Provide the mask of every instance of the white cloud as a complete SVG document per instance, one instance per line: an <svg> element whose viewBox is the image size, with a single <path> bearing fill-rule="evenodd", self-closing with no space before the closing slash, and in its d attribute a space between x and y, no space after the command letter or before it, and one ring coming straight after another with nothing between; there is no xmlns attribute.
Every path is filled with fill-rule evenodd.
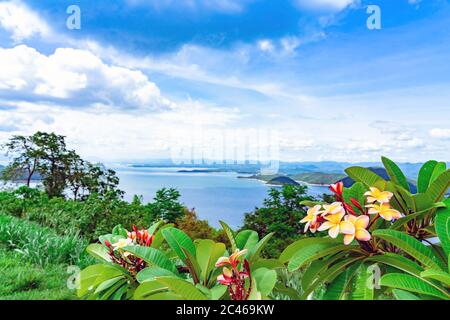
<svg viewBox="0 0 450 320"><path fill-rule="evenodd" d="M340 11L344 9L353 4L359 3L361 1L359 0L295 0L296 5L297 5L301 8L315 10L336 11Z"/></svg>
<svg viewBox="0 0 450 320"><path fill-rule="evenodd" d="M267 40L262 40L258 42L258 46L261 51L266 52L272 52L274 50L274 46L272 42L273 41Z"/></svg>
<svg viewBox="0 0 450 320"><path fill-rule="evenodd" d="M4 2L0 2L0 26L11 33L11 37L15 42L19 42L37 35L45 37L49 36L51 33L51 29L43 19L20 1L6 1Z"/></svg>
<svg viewBox="0 0 450 320"><path fill-rule="evenodd" d="M54 53L47 56L25 45L20 45L10 49L0 48L0 91L10 94L14 91L17 96L22 96L28 99L66 99L67 103L73 104L78 102L87 105L95 105L112 106L122 108L139 108L156 109L170 107L172 103L161 95L159 88L142 72L114 65L108 65L90 51L68 48L57 48Z"/></svg>
<svg viewBox="0 0 450 320"><path fill-rule="evenodd" d="M430 130L430 136L434 138L449 139L450 137L450 129L435 128L435 129Z"/></svg>

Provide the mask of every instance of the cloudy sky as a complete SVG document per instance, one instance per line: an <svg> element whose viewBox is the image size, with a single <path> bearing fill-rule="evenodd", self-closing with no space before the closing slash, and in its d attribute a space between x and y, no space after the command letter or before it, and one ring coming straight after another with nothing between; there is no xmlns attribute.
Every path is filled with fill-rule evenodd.
<svg viewBox="0 0 450 320"><path fill-rule="evenodd" d="M219 133L272 129L278 133L281 159L291 161L377 161L382 154L399 161L450 160L450 2L446 0L187 0L48 1L44 0L0 1L0 143L15 134L30 134L38 130L53 131L67 136L70 146L89 159L107 161L167 158L173 149L185 145L194 132ZM368 4L381 7L382 30L369 30L366 25ZM71 30L66 27L68 5L78 5L81 10L81 30Z"/></svg>

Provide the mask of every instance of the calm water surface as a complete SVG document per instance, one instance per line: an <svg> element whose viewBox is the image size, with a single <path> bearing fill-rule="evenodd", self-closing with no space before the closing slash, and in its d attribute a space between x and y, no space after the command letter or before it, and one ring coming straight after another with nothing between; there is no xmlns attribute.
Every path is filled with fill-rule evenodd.
<svg viewBox="0 0 450 320"><path fill-rule="evenodd" d="M158 190L164 187L168 188L172 187L177 189L181 194L181 200L188 208L195 208L200 219L207 220L212 226L219 227L218 221L223 220L233 227L237 227L242 224L244 213L252 211L256 207L261 206L270 187L259 181L251 179L237 179L238 174L231 172L206 173L178 172L181 168L115 168L120 179L120 188L126 192L125 199L130 201L134 195L141 195L146 203L151 201ZM329 190L325 187L317 186L311 186L308 191L312 195L321 195Z"/></svg>

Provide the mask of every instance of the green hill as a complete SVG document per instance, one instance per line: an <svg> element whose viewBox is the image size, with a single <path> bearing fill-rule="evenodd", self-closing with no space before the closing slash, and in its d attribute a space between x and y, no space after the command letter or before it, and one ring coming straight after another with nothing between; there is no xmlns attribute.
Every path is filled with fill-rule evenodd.
<svg viewBox="0 0 450 320"><path fill-rule="evenodd" d="M290 176L293 180L304 182L309 184L328 185L332 184L346 177L347 176L343 174L327 173L316 172L313 172L309 173L303 173L297 174Z"/></svg>

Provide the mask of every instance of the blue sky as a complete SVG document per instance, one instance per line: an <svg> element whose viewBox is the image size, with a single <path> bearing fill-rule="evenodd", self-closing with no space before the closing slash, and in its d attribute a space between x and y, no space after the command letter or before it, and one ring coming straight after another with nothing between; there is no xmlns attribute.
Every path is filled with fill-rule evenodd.
<svg viewBox="0 0 450 320"><path fill-rule="evenodd" d="M279 135L280 159L292 161L328 160L345 161L377 161L382 154L400 161L450 160L450 98L450 2L446 0L309 0L146 0L86 1L9 0L0 3L0 142L15 134L29 134L37 130L54 131L67 136L70 144L86 157L105 161L168 158L173 150L191 143L208 147L207 136L240 132L241 137L251 130L275 130ZM66 29L66 7L77 4L81 10L81 30ZM366 5L378 5L381 10L382 30L368 30ZM204 137L199 143L195 137L197 132Z"/></svg>

